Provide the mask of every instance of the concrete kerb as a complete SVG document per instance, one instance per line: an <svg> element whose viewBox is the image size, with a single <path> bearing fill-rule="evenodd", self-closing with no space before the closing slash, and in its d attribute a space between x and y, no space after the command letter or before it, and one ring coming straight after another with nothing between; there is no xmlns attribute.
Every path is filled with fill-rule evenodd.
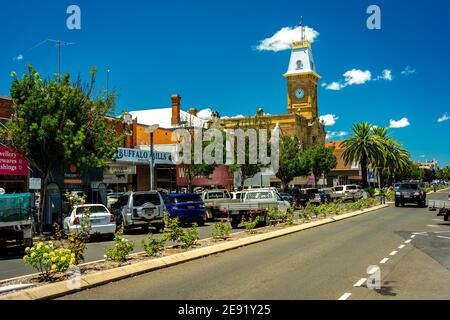
<svg viewBox="0 0 450 320"><path fill-rule="evenodd" d="M57 298L72 293L126 278L168 267L227 251L291 234L304 230L339 221L384 208L390 207L386 204L366 209L344 214L331 218L327 218L320 220L262 234L257 234L252 236L193 250L164 257L157 258L129 265L85 275L81 277L80 284L77 288L70 288L68 281L64 281L14 292L0 296L0 300L39 300Z"/></svg>

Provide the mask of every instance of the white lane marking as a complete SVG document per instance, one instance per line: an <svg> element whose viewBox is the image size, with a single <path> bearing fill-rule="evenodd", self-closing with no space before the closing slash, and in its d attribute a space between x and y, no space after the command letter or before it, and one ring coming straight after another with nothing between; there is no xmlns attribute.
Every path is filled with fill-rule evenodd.
<svg viewBox="0 0 450 320"><path fill-rule="evenodd" d="M436 228L440 226L436 225L427 225L427 227L435 227Z"/></svg>
<svg viewBox="0 0 450 320"><path fill-rule="evenodd" d="M438 234L443 233L450 233L450 231L436 231L432 233Z"/></svg>
<svg viewBox="0 0 450 320"><path fill-rule="evenodd" d="M396 255L398 252L399 251L393 251L389 254L392 256Z"/></svg>
<svg viewBox="0 0 450 320"><path fill-rule="evenodd" d="M405 246L406 245L401 245L397 248L399 249L403 249Z"/></svg>
<svg viewBox="0 0 450 320"><path fill-rule="evenodd" d="M411 238L415 238L415 235L412 235Z"/></svg>
<svg viewBox="0 0 450 320"><path fill-rule="evenodd" d="M437 236L438 238L449 239L450 239L450 237L442 236Z"/></svg>
<svg viewBox="0 0 450 320"><path fill-rule="evenodd" d="M365 278L361 278L359 281L354 284L354 287L359 287L367 281L367 279Z"/></svg>
<svg viewBox="0 0 450 320"><path fill-rule="evenodd" d="M428 233L426 232L415 232L412 234L417 235L428 235Z"/></svg>
<svg viewBox="0 0 450 320"><path fill-rule="evenodd" d="M409 239L405 241L405 243L409 243L413 240Z"/></svg>
<svg viewBox="0 0 450 320"><path fill-rule="evenodd" d="M431 219L434 221L441 222L443 220L439 219Z"/></svg>
<svg viewBox="0 0 450 320"><path fill-rule="evenodd" d="M389 259L390 258L385 258L381 260L380 263L381 264L385 264Z"/></svg>
<svg viewBox="0 0 450 320"><path fill-rule="evenodd" d="M345 293L337 300L347 300L352 294L350 293Z"/></svg>
<svg viewBox="0 0 450 320"><path fill-rule="evenodd" d="M374 267L367 272L367 273L371 275L378 271L380 269L378 267Z"/></svg>

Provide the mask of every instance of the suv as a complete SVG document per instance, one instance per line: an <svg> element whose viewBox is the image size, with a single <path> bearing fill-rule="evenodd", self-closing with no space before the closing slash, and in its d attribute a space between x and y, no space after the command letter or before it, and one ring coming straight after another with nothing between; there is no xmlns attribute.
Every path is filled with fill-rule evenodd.
<svg viewBox="0 0 450 320"><path fill-rule="evenodd" d="M184 194L168 194L163 196L165 203L166 208L171 218L178 218L182 222L188 222L186 223L194 222L198 224L198 226L204 226L206 219L205 208L204 203L199 194L191 193L186 193Z"/></svg>
<svg viewBox="0 0 450 320"><path fill-rule="evenodd" d="M354 201L363 198L363 192L361 188L357 185L352 184L354 185L346 185L333 187L332 192L333 190L333 197L341 199L345 201L346 200L350 200Z"/></svg>
<svg viewBox="0 0 450 320"><path fill-rule="evenodd" d="M419 183L402 183L399 187L395 194L395 207L403 206L407 203L416 203L420 207L426 207L426 194L422 187L421 187Z"/></svg>
<svg viewBox="0 0 450 320"><path fill-rule="evenodd" d="M157 232L165 228L165 215L166 211L163 199L160 193L156 191L150 191L148 192L127 192L120 197L117 202L113 204L111 209L116 218L118 228L123 227L124 231L128 229L140 227L147 231L150 226L155 228Z"/></svg>

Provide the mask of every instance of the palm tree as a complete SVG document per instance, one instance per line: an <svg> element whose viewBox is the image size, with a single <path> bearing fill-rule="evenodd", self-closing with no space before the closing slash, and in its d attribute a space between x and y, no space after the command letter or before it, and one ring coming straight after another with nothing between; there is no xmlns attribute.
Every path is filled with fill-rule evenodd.
<svg viewBox="0 0 450 320"><path fill-rule="evenodd" d="M373 133L373 126L367 122L362 123L355 123L352 129L354 135L342 143L343 153L342 155L346 165L350 163L359 163L361 167L363 183L364 188L368 187L367 171L368 165L372 165L380 161L384 156L383 149L384 151L383 139Z"/></svg>
<svg viewBox="0 0 450 320"><path fill-rule="evenodd" d="M372 131L375 136L379 137L381 142L383 146L383 150L382 155L376 162L373 167L376 168L376 172L381 174L381 181L383 181L383 175L387 175L391 179L397 172L401 172L408 166L410 155L402 146L398 141L389 136L387 128L381 127L373 127Z"/></svg>

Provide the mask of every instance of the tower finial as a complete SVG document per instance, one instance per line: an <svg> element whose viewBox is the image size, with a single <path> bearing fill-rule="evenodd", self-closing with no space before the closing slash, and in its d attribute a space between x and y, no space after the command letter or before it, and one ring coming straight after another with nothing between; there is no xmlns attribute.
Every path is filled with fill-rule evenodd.
<svg viewBox="0 0 450 320"><path fill-rule="evenodd" d="M301 28L301 41L304 41L305 39L305 28L304 23L303 16L301 16L301 20L300 24Z"/></svg>

